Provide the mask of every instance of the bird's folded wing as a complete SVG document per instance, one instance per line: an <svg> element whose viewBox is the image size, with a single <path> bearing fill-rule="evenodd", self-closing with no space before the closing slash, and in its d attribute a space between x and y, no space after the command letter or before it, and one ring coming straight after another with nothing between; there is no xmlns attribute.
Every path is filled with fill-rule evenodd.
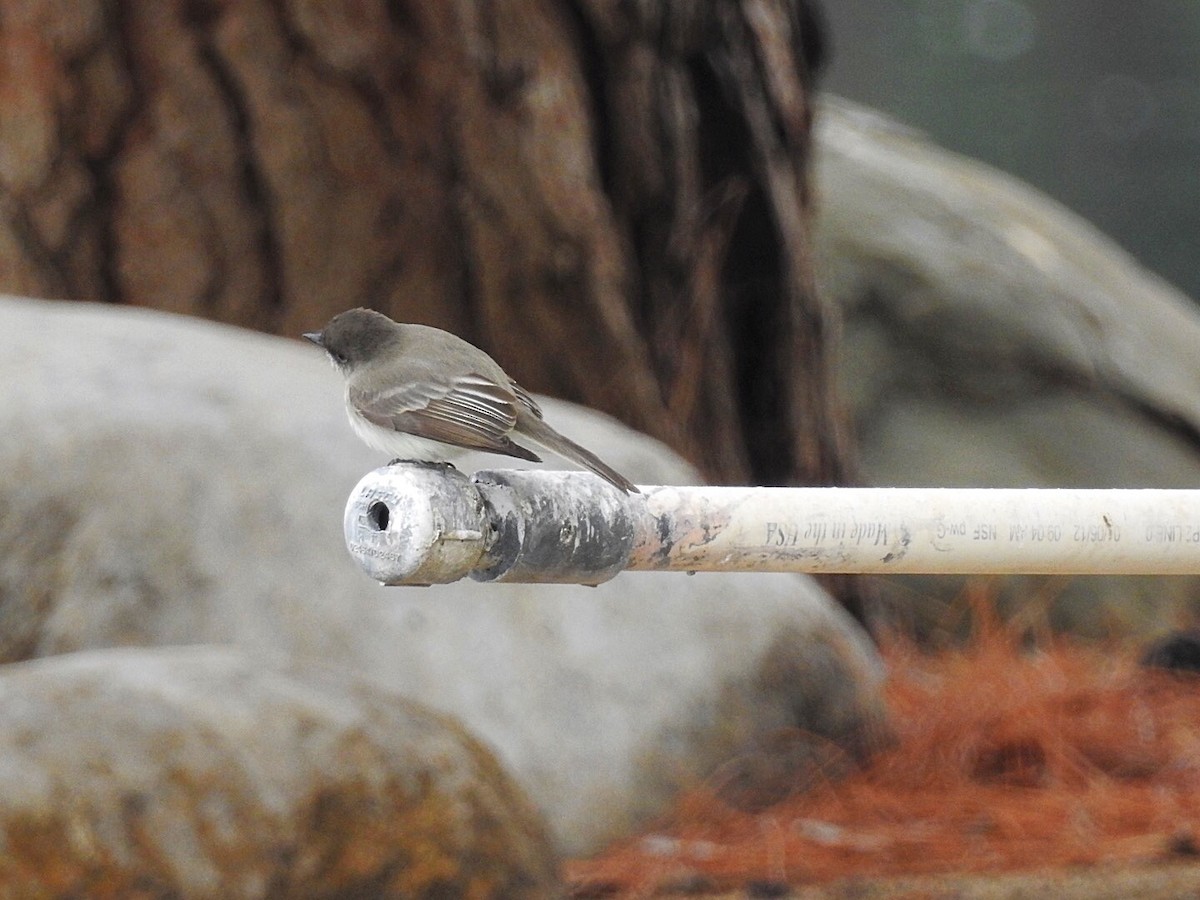
<svg viewBox="0 0 1200 900"><path fill-rule="evenodd" d="M483 375L469 374L452 379L432 379L371 391L351 389L349 399L359 414L375 425L463 447L506 454L534 461L541 461L536 455L513 442L508 436L516 424L516 395Z"/></svg>
<svg viewBox="0 0 1200 900"><path fill-rule="evenodd" d="M527 410L539 419L544 418L542 410L530 394L514 381L510 380L508 386L520 404L527 408Z"/></svg>

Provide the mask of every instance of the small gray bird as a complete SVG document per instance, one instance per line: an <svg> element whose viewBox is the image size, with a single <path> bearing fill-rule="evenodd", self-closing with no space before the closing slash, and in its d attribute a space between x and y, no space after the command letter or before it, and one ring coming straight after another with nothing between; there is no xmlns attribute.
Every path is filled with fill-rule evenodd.
<svg viewBox="0 0 1200 900"><path fill-rule="evenodd" d="M358 308L336 315L321 332L305 333L303 337L323 348L345 377L347 411L353 429L368 446L402 459L444 462L465 449L485 451L541 463L540 457L513 440L518 437L580 464L627 493L639 491L636 486L589 451L555 431L543 421L543 413L529 394L512 380L488 354L454 335L430 326L397 323L379 312Z"/></svg>

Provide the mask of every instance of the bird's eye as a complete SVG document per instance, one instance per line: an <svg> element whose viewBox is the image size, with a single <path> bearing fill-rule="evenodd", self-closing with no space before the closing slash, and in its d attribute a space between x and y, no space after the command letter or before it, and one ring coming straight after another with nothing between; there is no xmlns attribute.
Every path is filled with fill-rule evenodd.
<svg viewBox="0 0 1200 900"><path fill-rule="evenodd" d="M339 365L345 365L348 360L345 354L338 352L333 352L331 354L335 362Z"/></svg>

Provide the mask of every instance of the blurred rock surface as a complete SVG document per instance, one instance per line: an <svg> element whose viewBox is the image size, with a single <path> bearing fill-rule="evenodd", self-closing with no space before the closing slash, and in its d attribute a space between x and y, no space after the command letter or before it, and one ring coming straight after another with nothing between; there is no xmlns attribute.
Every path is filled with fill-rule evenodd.
<svg viewBox="0 0 1200 900"><path fill-rule="evenodd" d="M372 682L331 668L273 669L231 648L195 647L143 649L124 648L72 654L0 667L0 837L0 894L13 897L166 898L450 897L547 898L559 896L554 854L545 826L487 751L453 723Z"/></svg>
<svg viewBox="0 0 1200 900"><path fill-rule="evenodd" d="M820 108L815 132L816 268L821 290L844 311L838 383L853 420L865 479L879 485L921 486L1194 488L1200 482L1200 315L1192 301L1146 269L1086 221L1017 179L936 146L921 135L868 109L828 96ZM1032 605L1030 619L1092 635L1159 630L1196 603L1193 578L1094 578L1008 580L1005 602ZM901 614L933 628L954 622L963 587L961 579L906 578Z"/></svg>

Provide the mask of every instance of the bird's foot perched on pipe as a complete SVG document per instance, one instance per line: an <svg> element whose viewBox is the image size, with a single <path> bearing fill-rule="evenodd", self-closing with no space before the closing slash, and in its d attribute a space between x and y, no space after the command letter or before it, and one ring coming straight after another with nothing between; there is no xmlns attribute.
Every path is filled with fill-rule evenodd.
<svg viewBox="0 0 1200 900"><path fill-rule="evenodd" d="M451 463L447 461L412 459L408 459L397 457L390 460L387 464L388 467L399 465L411 465L434 469L444 472L457 471L456 467Z"/></svg>

